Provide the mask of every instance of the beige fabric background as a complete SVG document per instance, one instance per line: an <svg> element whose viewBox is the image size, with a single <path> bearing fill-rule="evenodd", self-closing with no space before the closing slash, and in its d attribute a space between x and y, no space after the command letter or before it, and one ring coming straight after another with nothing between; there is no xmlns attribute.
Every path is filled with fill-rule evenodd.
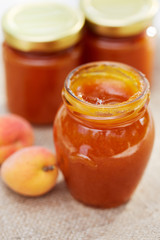
<svg viewBox="0 0 160 240"><path fill-rule="evenodd" d="M150 162L143 178L133 197L129 203L116 209L104 210L96 209L87 207L79 203L73 199L67 190L61 174L59 177L56 187L53 191L42 197L38 198L27 198L17 195L3 185L0 179L0 240L89 240L87 239L96 240L160 240L160 55L160 44L157 48L154 85L152 89L152 98L150 106L152 110L155 121L156 137L152 156ZM52 126L50 127L34 127L36 138L36 144L44 146L54 150L52 138ZM2 63L0 60L0 114L7 112L5 103L4 78L2 68Z"/></svg>

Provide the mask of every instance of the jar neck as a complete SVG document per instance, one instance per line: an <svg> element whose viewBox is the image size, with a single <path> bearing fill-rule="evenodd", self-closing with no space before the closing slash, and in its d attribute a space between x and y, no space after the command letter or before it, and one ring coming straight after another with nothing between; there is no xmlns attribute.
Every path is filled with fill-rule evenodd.
<svg viewBox="0 0 160 240"><path fill-rule="evenodd" d="M11 50L15 52L16 53L21 54L23 56L32 57L30 58L35 57L48 57L52 56L50 57L61 55L68 52L72 51L74 48L79 47L80 47L80 42L77 42L75 45L71 46L68 48L62 50L56 51L47 52L35 51L27 51L29 52L22 51L12 47L13 46L8 45L4 40L3 45L3 47L6 47Z"/></svg>
<svg viewBox="0 0 160 240"><path fill-rule="evenodd" d="M108 34L100 34L93 29L89 27L86 23L86 36L89 36L87 35L94 37L110 41L133 41L134 39L138 39L143 38L146 34L146 32L147 28L143 29L141 32L128 36L127 35L125 36L126 35L120 36L115 36L117 35L113 36Z"/></svg>
<svg viewBox="0 0 160 240"><path fill-rule="evenodd" d="M71 114L79 120L84 122L87 124L92 124L100 126L106 126L111 127L128 125L141 118L144 114L148 105L150 97L150 93L149 84L147 80L143 74L132 68L124 64L117 63L113 62L96 62L80 66L70 73L65 82L65 85L62 94L64 103L66 107L70 114ZM126 100L121 102L115 103L99 104L95 104L85 101L75 95L71 88L72 83L83 77L87 81L87 75L91 75L96 76L97 73L97 79L101 74L103 77L103 79L117 79L117 86L114 84L115 88L118 87L119 83L123 83L125 89L130 87L134 89L134 93Z"/></svg>

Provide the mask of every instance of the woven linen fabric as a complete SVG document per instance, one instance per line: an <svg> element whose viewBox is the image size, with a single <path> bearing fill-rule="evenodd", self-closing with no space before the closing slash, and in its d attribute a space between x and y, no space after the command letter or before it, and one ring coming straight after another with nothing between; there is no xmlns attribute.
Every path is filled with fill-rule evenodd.
<svg viewBox="0 0 160 240"><path fill-rule="evenodd" d="M31 198L23 197L11 191L0 181L0 240L160 240L160 106L160 82L159 78L160 74L160 58L157 53L154 82L150 106L152 110L155 122L155 126L156 132L154 148L151 158L142 180L131 200L126 204L118 208L106 210L98 209L87 207L73 199L67 189L61 173L57 184L54 190L44 196L36 198ZM34 127L36 138L36 144L47 147L54 151L54 147L52 137L52 126L48 127ZM4 78L2 72L2 59L0 65L0 115L7 112L4 85ZM156 51L160 54L160 48Z"/></svg>

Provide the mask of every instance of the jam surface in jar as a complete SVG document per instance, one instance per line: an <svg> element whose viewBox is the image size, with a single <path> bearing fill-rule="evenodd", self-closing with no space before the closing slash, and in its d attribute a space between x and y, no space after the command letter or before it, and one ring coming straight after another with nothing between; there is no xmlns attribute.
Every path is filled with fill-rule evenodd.
<svg viewBox="0 0 160 240"><path fill-rule="evenodd" d="M149 88L148 81L136 70L126 65L112 62L98 62L81 66L72 72L66 80L63 95L64 104L60 109L56 117L54 127L54 136L55 144L59 166L62 171L71 194L78 200L85 204L97 207L105 208L118 206L128 201L136 188L143 174L151 153L154 139L154 128L151 114L147 107L149 99Z"/></svg>

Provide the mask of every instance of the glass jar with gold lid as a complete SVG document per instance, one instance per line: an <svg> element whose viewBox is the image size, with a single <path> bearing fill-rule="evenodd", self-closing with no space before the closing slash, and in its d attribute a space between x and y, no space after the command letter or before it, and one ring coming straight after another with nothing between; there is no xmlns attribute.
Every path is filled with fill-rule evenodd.
<svg viewBox="0 0 160 240"><path fill-rule="evenodd" d="M30 121L37 124L43 124L52 122L55 114L60 104L61 100L60 94L64 80L69 71L80 64L82 60L82 50L81 43L82 31L84 23L84 19L83 14L79 11L58 3L44 2L46 3L40 3L19 5L12 8L3 16L2 22L2 26L4 34L3 55L5 70L8 106L11 112L21 115Z"/></svg>
<svg viewBox="0 0 160 240"><path fill-rule="evenodd" d="M158 0L136 0L132 1L124 0L81 0L81 5L86 18L86 26L87 30L86 37L85 60L86 62L104 60L113 61L117 61L128 64L136 68L145 74L149 81L152 82L152 76L154 57L155 46L156 28L152 26L152 21L158 9Z"/></svg>
<svg viewBox="0 0 160 240"><path fill-rule="evenodd" d="M126 202L130 199L138 184L144 172L151 153L154 140L154 126L150 110L148 109L148 105L150 97L150 90L148 81L139 71L127 65L114 62L94 62L80 66L73 70L66 78L62 94L63 98L63 104L57 113L54 124L54 140L57 156L57 162L65 178L68 187L72 195L78 200L88 205L105 208L118 206Z"/></svg>

